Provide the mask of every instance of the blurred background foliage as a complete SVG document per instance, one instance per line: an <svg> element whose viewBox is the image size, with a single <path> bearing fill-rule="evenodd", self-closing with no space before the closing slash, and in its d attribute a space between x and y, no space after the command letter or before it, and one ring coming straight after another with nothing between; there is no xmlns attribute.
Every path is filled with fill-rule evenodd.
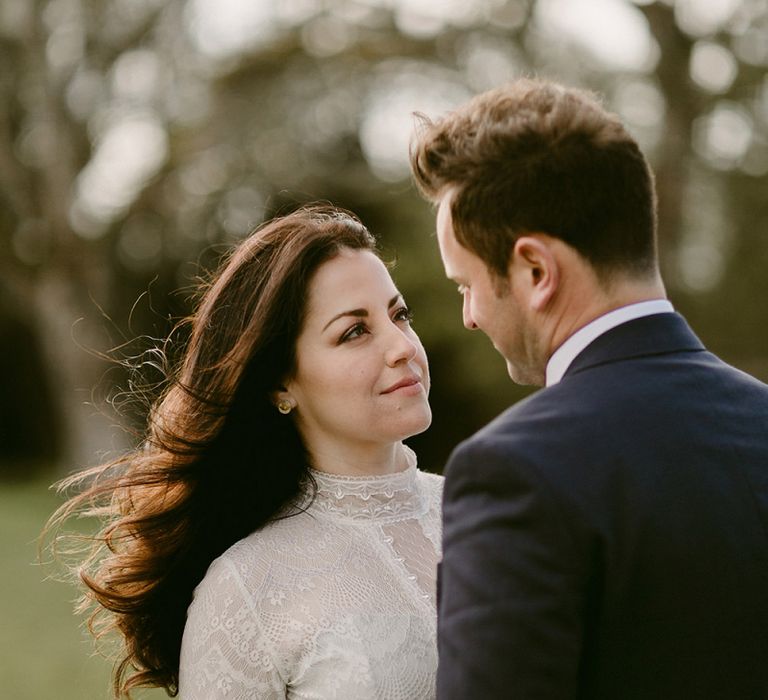
<svg viewBox="0 0 768 700"><path fill-rule="evenodd" d="M768 14L763 0L597 0L149 0L2 0L0 11L0 329L3 357L0 455L5 473L56 463L68 471L127 444L103 407L127 379L97 355L139 337L116 353L136 360L186 312L196 275L212 266L220 253L264 219L308 200L329 200L357 212L397 260L396 277L416 311L416 322L433 362L435 427L416 442L426 467L439 469L451 446L525 392L506 382L503 365L484 339L461 329L458 300L442 277L433 237L433 213L415 194L408 178L407 151L415 109L437 116L474 94L521 74L540 75L595 89L621 114L654 163L660 195L661 244L665 275L673 299L714 351L759 376L768 378L766 243L768 156Z"/></svg>
<svg viewBox="0 0 768 700"><path fill-rule="evenodd" d="M460 298L443 276L433 235L434 215L408 181L407 152L415 110L436 117L478 92L520 75L540 75L598 91L623 118L653 162L659 191L662 263L670 296L710 348L740 368L768 381L768 77L768 8L759 0L0 0L0 358L0 479L21 494L23 478L41 484L131 444L121 425L140 424L143 407L126 400L129 376L101 353L146 364L146 381L157 381L149 351L187 311L195 280L257 223L306 201L329 200L356 212L380 239L410 304L432 363L434 427L412 441L426 469L439 470L454 444L527 392L507 380L503 363L482 335L465 332L460 323Z"/></svg>

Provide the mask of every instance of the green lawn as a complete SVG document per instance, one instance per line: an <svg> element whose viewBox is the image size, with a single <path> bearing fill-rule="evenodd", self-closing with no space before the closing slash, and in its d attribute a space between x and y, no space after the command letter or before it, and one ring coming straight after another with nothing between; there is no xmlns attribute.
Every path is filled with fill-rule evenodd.
<svg viewBox="0 0 768 700"><path fill-rule="evenodd" d="M47 489L48 481L38 481L25 484L0 484L0 556L2 560L2 574L0 578L0 696L15 700L108 700L111 696L110 676L111 662L93 654L94 647L80 620L73 615L72 602L76 595L74 588L45 578L51 572L37 565L37 537L45 521L57 504L57 497ZM158 700L168 697L162 690L134 694L135 700Z"/></svg>

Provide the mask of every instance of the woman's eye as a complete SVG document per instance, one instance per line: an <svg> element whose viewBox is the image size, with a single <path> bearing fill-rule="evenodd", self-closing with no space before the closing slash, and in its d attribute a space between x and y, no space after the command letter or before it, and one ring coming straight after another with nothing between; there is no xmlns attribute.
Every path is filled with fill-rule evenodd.
<svg viewBox="0 0 768 700"><path fill-rule="evenodd" d="M401 307L395 312L394 317L394 321L404 321L410 323L413 319L413 312L407 307Z"/></svg>
<svg viewBox="0 0 768 700"><path fill-rule="evenodd" d="M342 335L339 342L342 343L355 338L362 336L368 332L366 327L364 323L360 322L354 325Z"/></svg>

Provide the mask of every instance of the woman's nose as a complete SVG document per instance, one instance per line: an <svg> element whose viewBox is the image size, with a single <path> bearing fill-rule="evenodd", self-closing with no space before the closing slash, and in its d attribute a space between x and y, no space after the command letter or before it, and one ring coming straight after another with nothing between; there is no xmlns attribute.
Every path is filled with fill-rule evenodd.
<svg viewBox="0 0 768 700"><path fill-rule="evenodd" d="M397 325L393 324L389 335L388 346L386 353L386 361L389 366L394 366L401 362L410 360L416 355L417 349L417 343L402 328Z"/></svg>

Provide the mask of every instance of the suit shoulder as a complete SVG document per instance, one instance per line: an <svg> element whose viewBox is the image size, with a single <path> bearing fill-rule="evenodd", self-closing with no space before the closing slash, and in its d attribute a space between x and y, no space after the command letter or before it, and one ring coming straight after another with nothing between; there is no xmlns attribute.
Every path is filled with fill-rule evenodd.
<svg viewBox="0 0 768 700"><path fill-rule="evenodd" d="M469 477L476 469L483 479L498 479L502 482L512 479L523 478L534 481L559 482L565 472L578 473L582 467L589 469L602 460L601 447L610 433L621 431L611 423L620 424L625 418L626 412L620 397L605 393L600 396L590 395L583 386L575 390L573 382L570 386L560 385L541 390L510 407L484 427L458 445L451 456L445 472L462 472ZM566 481L572 481L567 474Z"/></svg>
<svg viewBox="0 0 768 700"><path fill-rule="evenodd" d="M569 421L570 417L578 413L583 415L591 410L589 400L575 398L571 392L564 392L557 387L542 389L511 406L459 445L462 449L474 449L484 446L488 448L497 447L511 450L517 445L521 447L528 440L545 440L555 430L562 436L561 430Z"/></svg>

